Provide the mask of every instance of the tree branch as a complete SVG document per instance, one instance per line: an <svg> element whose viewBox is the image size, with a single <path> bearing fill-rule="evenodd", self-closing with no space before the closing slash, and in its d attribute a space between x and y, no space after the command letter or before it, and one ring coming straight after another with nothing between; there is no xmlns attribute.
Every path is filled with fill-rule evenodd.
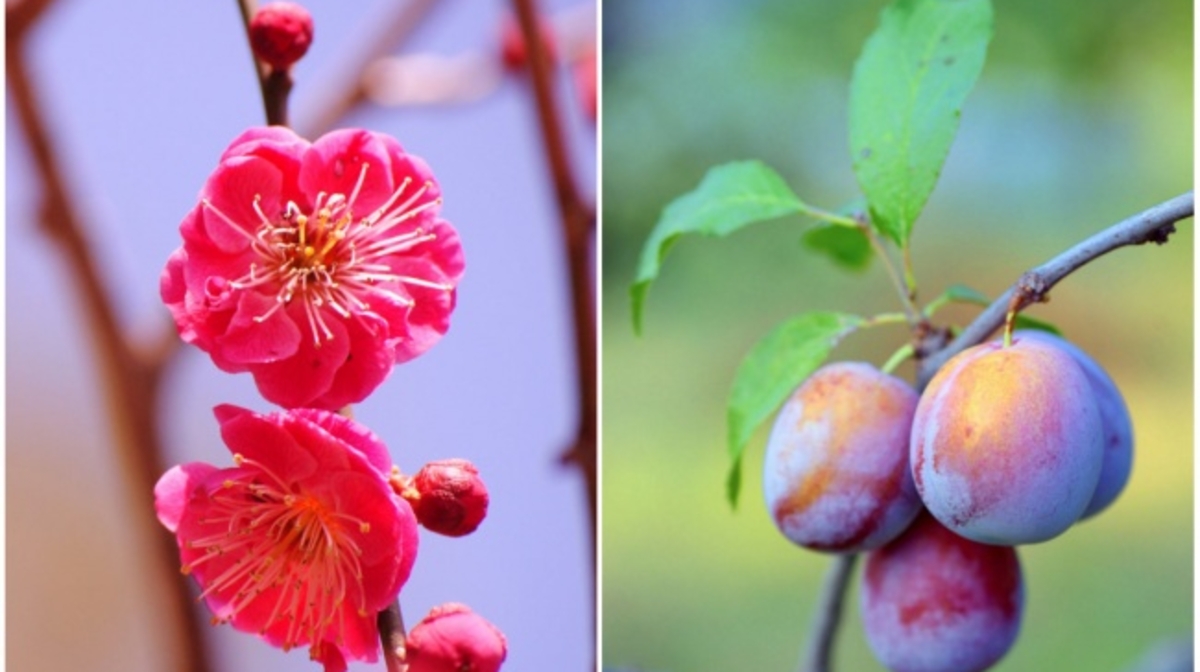
<svg viewBox="0 0 1200 672"><path fill-rule="evenodd" d="M10 43L20 41L31 27L37 23L47 10L53 5L55 0L22 0L16 3L9 2L6 6L6 28L7 38Z"/></svg>
<svg viewBox="0 0 1200 672"><path fill-rule="evenodd" d="M1165 243L1176 222L1191 217L1194 210L1194 195L1190 191L1128 218L1088 238L1043 264L1027 272L978 316L948 345L927 355L918 365L918 389L923 389L934 374L949 358L965 349L981 342L1002 325L1011 305L1019 309L1044 299L1046 294L1054 285L1074 271L1106 253L1124 246L1153 242L1157 244Z"/></svg>
<svg viewBox="0 0 1200 672"><path fill-rule="evenodd" d="M580 198L562 127L561 115L555 102L550 59L538 28L538 13L534 0L512 0L527 50L532 92L537 111L544 149L560 215L565 255L569 268L575 343L579 422L576 440L562 455L562 462L578 466L585 483L591 530L592 577L595 582L597 499L597 396L596 331L591 262L591 232L594 227L594 213Z"/></svg>
<svg viewBox="0 0 1200 672"><path fill-rule="evenodd" d="M311 138L330 130L357 105L366 101L363 77L373 62L390 53L406 40L422 22L438 0L410 0L398 7L386 27L375 40L347 70L345 74L334 79L339 85L329 87L329 94L321 96L317 107L302 114L297 130L301 136Z"/></svg>
<svg viewBox="0 0 1200 672"><path fill-rule="evenodd" d="M251 22L257 10L257 0L237 0L249 49L262 96L267 124L274 125L289 126L287 102L293 85L293 81L289 70L277 70L261 63L255 54L251 38Z"/></svg>
<svg viewBox="0 0 1200 672"><path fill-rule="evenodd" d="M378 614L377 621L387 672L406 672L406 631L398 598L393 604Z"/></svg>
<svg viewBox="0 0 1200 672"><path fill-rule="evenodd" d="M158 379L174 348L157 348L153 359L146 358L130 344L116 318L108 285L92 255L92 250L52 142L25 58L21 36L10 34L6 47L6 69L9 89L18 122L28 143L37 174L44 191L40 222L45 235L59 248L82 303L89 341L95 346L109 414L116 430L115 447L121 467L139 502L151 491L164 470L157 411ZM178 552L172 535L164 534L151 508L139 505L131 516L154 542L160 583L170 587L171 612L181 645L179 671L204 672L210 668L201 629L186 582L178 581Z"/></svg>
<svg viewBox="0 0 1200 672"><path fill-rule="evenodd" d="M857 553L837 556L825 577L809 642L809 647L799 668L800 672L829 672L832 668L832 658L836 636L843 610L845 594L858 557Z"/></svg>

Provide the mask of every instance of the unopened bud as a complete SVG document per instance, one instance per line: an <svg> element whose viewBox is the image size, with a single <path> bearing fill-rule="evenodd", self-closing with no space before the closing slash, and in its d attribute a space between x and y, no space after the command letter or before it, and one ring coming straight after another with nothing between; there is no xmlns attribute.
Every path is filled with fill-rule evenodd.
<svg viewBox="0 0 1200 672"><path fill-rule="evenodd" d="M497 672L506 656L507 649L505 637L497 628L462 604L450 603L433 608L408 634L406 644L407 672Z"/></svg>
<svg viewBox="0 0 1200 672"><path fill-rule="evenodd" d="M529 50L520 25L514 16L509 16L504 19L501 28L501 60L507 69L515 72L523 69L527 66L529 59ZM547 24L539 18L537 22L537 31L547 58L552 64L556 59L556 45L553 32Z"/></svg>
<svg viewBox="0 0 1200 672"><path fill-rule="evenodd" d="M486 516L489 499L487 489L476 468L470 461L462 459L449 459L428 463L400 490L400 494L411 504L419 523L430 531L453 537L463 536L474 531Z"/></svg>
<svg viewBox="0 0 1200 672"><path fill-rule="evenodd" d="M594 122L597 118L597 71L596 52L592 49L587 55L575 64L573 72L578 99L585 113Z"/></svg>
<svg viewBox="0 0 1200 672"><path fill-rule="evenodd" d="M306 53L313 39L314 29L311 14L302 6L289 2L277 2L263 6L257 11L251 21L250 28L250 41L255 56L277 70L286 70Z"/></svg>

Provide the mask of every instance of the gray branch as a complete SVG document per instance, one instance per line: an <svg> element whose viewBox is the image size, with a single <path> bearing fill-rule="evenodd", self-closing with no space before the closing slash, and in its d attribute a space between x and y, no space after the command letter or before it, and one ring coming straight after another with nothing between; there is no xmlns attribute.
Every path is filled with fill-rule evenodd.
<svg viewBox="0 0 1200 672"><path fill-rule="evenodd" d="M1120 247L1151 242L1162 244L1175 229L1175 222L1192 217L1194 209L1194 194L1190 191L1126 219L1088 238L1043 264L1023 274L1019 280L989 306L948 345L922 360L918 366L917 381L920 390L949 358L967 348L980 343L1004 323L1006 315L1015 298L1018 303L1018 309L1043 299L1046 292L1066 276L1098 257Z"/></svg>
<svg viewBox="0 0 1200 672"><path fill-rule="evenodd" d="M832 656L835 639L843 610L846 591L858 554L837 555L825 577L820 596L808 648L801 663L800 672L829 672L832 668Z"/></svg>

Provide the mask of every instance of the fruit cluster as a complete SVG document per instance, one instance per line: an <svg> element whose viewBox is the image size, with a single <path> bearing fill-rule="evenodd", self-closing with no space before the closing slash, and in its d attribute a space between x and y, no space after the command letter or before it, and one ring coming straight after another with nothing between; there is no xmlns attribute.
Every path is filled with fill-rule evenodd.
<svg viewBox="0 0 1200 672"><path fill-rule="evenodd" d="M1003 657L1016 639L1025 596L1015 545L1047 541L1110 505L1128 482L1133 459L1130 415L1113 381L1088 355L1064 340L1044 332L1017 331L1008 346L998 341L972 347L948 361L920 395L905 382L863 363L837 363L820 368L784 403L769 437L764 472L764 496L773 520L786 537L804 548L835 553L867 552L860 603L868 642L882 665L897 672L963 672L985 670Z"/></svg>

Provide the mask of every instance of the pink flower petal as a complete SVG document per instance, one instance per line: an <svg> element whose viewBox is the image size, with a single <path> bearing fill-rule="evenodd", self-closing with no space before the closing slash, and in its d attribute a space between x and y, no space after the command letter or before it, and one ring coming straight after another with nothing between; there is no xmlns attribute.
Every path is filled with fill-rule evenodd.
<svg viewBox="0 0 1200 672"><path fill-rule="evenodd" d="M346 322L345 326L351 352L336 374L327 391L319 397L313 400L312 405L322 408L339 408L362 401L387 378L396 362L395 352L386 345L388 328L387 324L368 315L361 315L354 319ZM372 306L376 306L379 302L373 299Z"/></svg>
<svg viewBox="0 0 1200 672"><path fill-rule="evenodd" d="M268 363L291 357L298 351L302 333L285 310L276 310L276 299L254 292L241 292L237 309L224 334L216 339L215 346L227 361L241 364ZM259 319L267 315L264 321Z"/></svg>
<svg viewBox="0 0 1200 672"><path fill-rule="evenodd" d="M159 480L154 488L156 513L159 520L168 530L175 532L194 488L197 482L201 481L217 470L214 466L203 463L189 463L171 468Z"/></svg>
<svg viewBox="0 0 1200 672"><path fill-rule="evenodd" d="M386 446L378 436L359 423L340 415L312 409L296 409L291 413L291 417L300 419L319 427L335 439L344 443L359 452L376 471L386 479L390 475L393 462Z"/></svg>
<svg viewBox="0 0 1200 672"><path fill-rule="evenodd" d="M243 408L224 403L213 410L220 425L221 436L231 453L237 454L261 464L277 478L285 482L293 482L305 479L317 472L319 466L318 461L295 441L291 434L267 416L261 416Z"/></svg>
<svg viewBox="0 0 1200 672"><path fill-rule="evenodd" d="M322 664L325 672L347 672L348 668L347 662L338 647L329 642L321 642L318 649L314 650L312 659ZM374 662L374 657L366 662Z"/></svg>
<svg viewBox="0 0 1200 672"><path fill-rule="evenodd" d="M284 407L296 407L311 406L313 401L327 392L336 374L350 356L350 344L345 327L340 319L327 320L328 327L333 334L332 338L322 341L318 346L307 333L301 338L293 355L286 359L254 366L255 382L265 398ZM293 308L292 312L298 312L299 308Z"/></svg>
<svg viewBox="0 0 1200 672"><path fill-rule="evenodd" d="M240 252L248 249L262 218L258 215L253 206L256 201L267 218L277 218L282 211L284 203L281 198L282 176L278 167L265 160L254 157L235 157L224 161L210 177L202 194L212 206L202 208L204 233L216 247L225 252Z"/></svg>
<svg viewBox="0 0 1200 672"><path fill-rule="evenodd" d="M369 165L362 186L354 203L354 211L361 216L365 216L385 203L397 186L392 180L389 157L385 146L375 134L359 129L342 129L330 133L317 140L303 156L299 177L300 190L314 194L318 192L352 194L360 178L364 164Z"/></svg>

